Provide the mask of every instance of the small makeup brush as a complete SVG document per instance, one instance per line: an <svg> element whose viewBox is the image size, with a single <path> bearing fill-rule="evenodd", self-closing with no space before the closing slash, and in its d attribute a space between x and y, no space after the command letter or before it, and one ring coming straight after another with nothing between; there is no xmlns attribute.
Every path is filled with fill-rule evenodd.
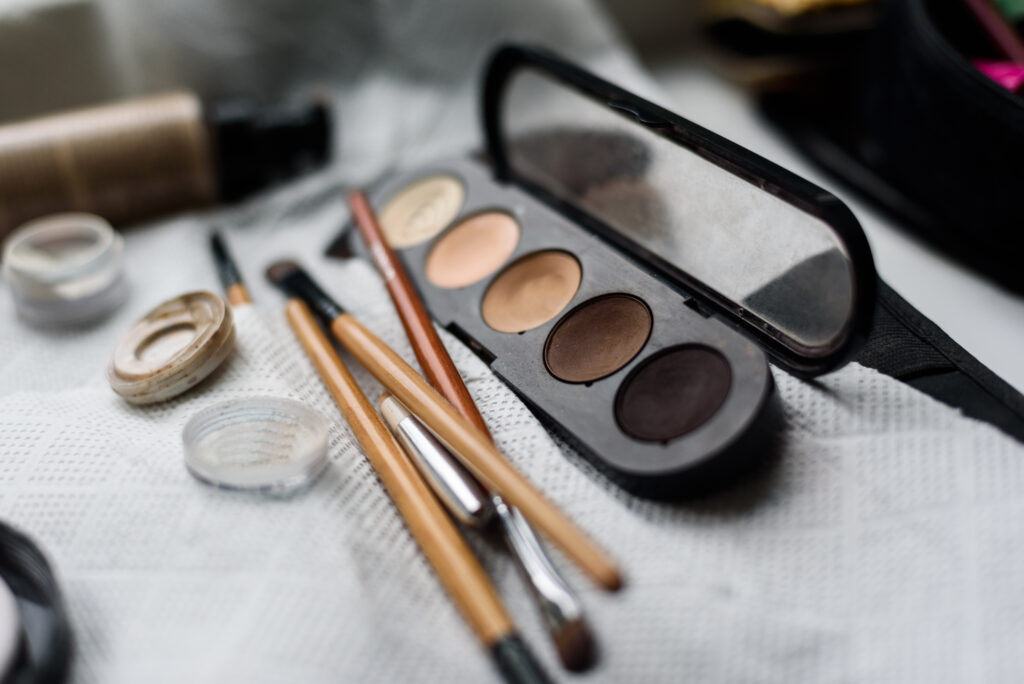
<svg viewBox="0 0 1024 684"><path fill-rule="evenodd" d="M385 421L432 489L453 516L466 526L485 529L493 518L497 520L514 559L540 607L544 619L563 665L569 670L583 671L593 664L596 652L594 641L584 617L581 603L548 557L532 529L515 508L508 506L500 496L489 494L426 428L392 396L386 395L381 399L380 408Z"/></svg>
<svg viewBox="0 0 1024 684"><path fill-rule="evenodd" d="M230 304L234 306L251 303L252 301L238 269L230 254L224 241L219 231L213 231L210 236L210 245L220 281Z"/></svg>
<svg viewBox="0 0 1024 684"><path fill-rule="evenodd" d="M435 434L439 437L488 490L500 495L510 504L517 507L531 524L541 531L598 584L608 590L618 590L622 585L621 575L615 563L553 504L507 462L486 435L468 421L403 359L325 293L299 265L291 261L280 261L267 268L268 279L292 297L304 301L319 317L343 346Z"/></svg>
<svg viewBox="0 0 1024 684"><path fill-rule="evenodd" d="M455 526L415 468L406 457L324 334L306 303L297 298L291 298L286 305L286 317L295 334L351 428L364 452L417 543L435 571L442 584L476 635L489 650L503 676L511 684L545 684L550 681L523 642L493 585Z"/></svg>

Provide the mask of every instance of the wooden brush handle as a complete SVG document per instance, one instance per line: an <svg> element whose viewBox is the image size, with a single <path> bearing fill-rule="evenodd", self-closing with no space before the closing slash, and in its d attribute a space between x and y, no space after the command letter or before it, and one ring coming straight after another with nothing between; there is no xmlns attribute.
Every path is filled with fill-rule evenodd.
<svg viewBox="0 0 1024 684"><path fill-rule="evenodd" d="M247 304L252 302L251 298L245 286L240 283L235 283L227 287L226 292L226 296L229 303L233 306L238 306L243 304Z"/></svg>
<svg viewBox="0 0 1024 684"><path fill-rule="evenodd" d="M296 298L287 303L286 313L289 323L345 417L369 460L423 552L435 570L442 583L478 637L489 647L514 634L514 626L496 591L472 552L451 520L356 383L318 325L306 304Z"/></svg>
<svg viewBox="0 0 1024 684"><path fill-rule="evenodd" d="M331 331L358 361L365 367L413 413L450 446L459 458L488 489L499 494L510 504L517 507L530 523L539 529L599 585L614 591L621 586L621 576L615 564L573 523L505 460L487 436L462 417L454 407L432 387L406 362L350 314L341 314L331 323Z"/></svg>
<svg viewBox="0 0 1024 684"><path fill-rule="evenodd" d="M417 359L425 377L461 414L489 438L488 428L465 384L431 322L430 316L403 266L386 241L364 193L357 191L349 195L348 202L360 234L366 243L372 259L383 279L397 311Z"/></svg>

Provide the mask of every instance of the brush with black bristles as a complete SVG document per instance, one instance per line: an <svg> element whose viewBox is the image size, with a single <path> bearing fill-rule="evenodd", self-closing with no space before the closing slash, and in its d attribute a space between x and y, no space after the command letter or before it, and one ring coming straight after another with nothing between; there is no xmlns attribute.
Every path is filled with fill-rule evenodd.
<svg viewBox="0 0 1024 684"><path fill-rule="evenodd" d="M608 590L618 590L622 585L622 577L616 564L573 522L540 492L504 458L490 439L462 415L401 357L326 294L299 265L291 261L280 261L267 268L267 278L294 299L301 300L323 321L337 340L383 385L434 433L488 490L499 495L509 504L517 508L530 523L540 531L597 584Z"/></svg>
<svg viewBox="0 0 1024 684"><path fill-rule="evenodd" d="M377 474L416 542L451 598L477 636L490 653L500 672L510 684L547 684L551 681L523 641L494 586L453 522L420 474L406 456L347 369L314 317L314 310L323 318L334 320L347 316L355 326L360 326L336 305L294 264L282 261L268 269L268 277L290 295L285 311L289 324L351 428L367 459ZM362 343L388 349L363 328L370 338Z"/></svg>

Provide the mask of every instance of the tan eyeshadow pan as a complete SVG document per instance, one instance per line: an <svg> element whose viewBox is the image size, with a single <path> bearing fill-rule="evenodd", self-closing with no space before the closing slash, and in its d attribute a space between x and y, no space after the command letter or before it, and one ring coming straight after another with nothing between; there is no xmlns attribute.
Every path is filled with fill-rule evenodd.
<svg viewBox="0 0 1024 684"><path fill-rule="evenodd" d="M490 284L484 296L481 310L484 321L492 328L500 332L517 333L527 331L542 325L556 316L566 307L578 290L582 277L582 270L577 259L568 253L560 250L543 250L526 255L505 268Z"/></svg>
<svg viewBox="0 0 1024 684"><path fill-rule="evenodd" d="M510 257L518 244L520 231L518 222L509 214L497 211L489 211L471 216L463 220L438 239L428 255L425 267L425 275L432 284L444 288L459 288L473 284L492 274Z"/></svg>
<svg viewBox="0 0 1024 684"><path fill-rule="evenodd" d="M585 302L566 314L551 331L544 348L544 361L550 373L561 380L572 383L588 383L611 375L629 363L644 348L652 328L652 315L647 305L635 296L617 293L595 297Z"/></svg>
<svg viewBox="0 0 1024 684"><path fill-rule="evenodd" d="M465 195L463 184L453 176L439 174L420 179L404 187L388 200L379 214L379 221L390 246L396 249L406 248L422 243L438 234L454 220L463 206Z"/></svg>

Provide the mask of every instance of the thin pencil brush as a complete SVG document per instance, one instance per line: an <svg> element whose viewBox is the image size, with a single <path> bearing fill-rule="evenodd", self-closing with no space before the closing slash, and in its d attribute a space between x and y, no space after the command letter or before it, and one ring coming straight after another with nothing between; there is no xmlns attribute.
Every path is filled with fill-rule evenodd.
<svg viewBox="0 0 1024 684"><path fill-rule="evenodd" d="M219 278L229 303L234 306L251 303L251 298L238 270L219 231L213 231L210 236L210 245Z"/></svg>

